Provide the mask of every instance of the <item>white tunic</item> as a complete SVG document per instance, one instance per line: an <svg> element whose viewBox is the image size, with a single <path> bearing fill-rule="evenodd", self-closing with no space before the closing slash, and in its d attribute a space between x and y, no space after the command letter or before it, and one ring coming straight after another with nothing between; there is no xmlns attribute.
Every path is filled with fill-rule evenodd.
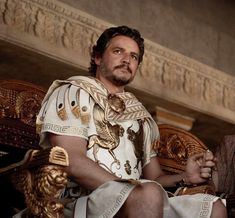
<svg viewBox="0 0 235 218"><path fill-rule="evenodd" d="M152 144L158 139L159 135L158 129L156 125L149 114L139 101L130 93L118 93L114 102L118 103L118 107L107 101L108 91L99 82L94 79L83 77L75 77L65 81L55 81L49 90L44 100L42 108L37 118L37 125L40 136L40 144L44 147L50 146L47 137L48 132L65 135L82 137L88 140L87 152L87 156L96 162L102 167L115 175L121 179L133 179L141 182L152 182L157 183L153 181L140 180L142 172L142 168L150 162L151 157L156 155L152 148ZM111 181L106 183L91 193L85 198L81 198L76 205L77 210L74 215L68 208L74 208L74 204L67 205L65 209L67 215L76 217L103 218L113 217L123 204L131 191L137 185L126 182L119 182ZM211 213L213 202L219 198L209 195L199 194L192 196L183 196L168 198L165 192L164 209L164 218L186 218L190 217L195 218L209 218ZM114 111L122 106L124 101L124 110L120 112ZM87 209L84 214L85 207L87 204Z"/></svg>

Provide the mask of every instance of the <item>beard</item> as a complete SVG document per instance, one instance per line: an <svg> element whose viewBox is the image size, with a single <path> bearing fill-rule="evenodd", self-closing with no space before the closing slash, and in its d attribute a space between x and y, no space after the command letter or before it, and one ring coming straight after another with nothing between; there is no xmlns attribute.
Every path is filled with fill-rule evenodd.
<svg viewBox="0 0 235 218"><path fill-rule="evenodd" d="M124 86L130 83L133 79L132 77L128 78L127 78L124 76L120 76L113 74L113 71L117 69L122 69L122 68L126 70L132 75L132 71L131 70L127 64L122 64L114 67L113 70L107 68L105 64L102 62L100 66L100 70L105 78L107 79L115 85L118 86Z"/></svg>

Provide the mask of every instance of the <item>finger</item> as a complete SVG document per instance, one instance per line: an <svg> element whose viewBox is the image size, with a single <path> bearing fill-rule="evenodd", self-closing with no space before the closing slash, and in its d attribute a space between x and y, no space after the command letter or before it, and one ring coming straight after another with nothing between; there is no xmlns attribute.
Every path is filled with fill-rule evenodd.
<svg viewBox="0 0 235 218"><path fill-rule="evenodd" d="M217 166L218 160L215 156L213 160L215 164L215 167L214 165L213 170L217 170Z"/></svg>
<svg viewBox="0 0 235 218"><path fill-rule="evenodd" d="M216 165L214 161L205 161L202 166L203 167L215 167Z"/></svg>
<svg viewBox="0 0 235 218"><path fill-rule="evenodd" d="M196 160L196 162L199 166L200 167L204 166L203 165L203 160L204 159L200 158Z"/></svg>
<svg viewBox="0 0 235 218"><path fill-rule="evenodd" d="M213 160L214 158L214 157L213 153L209 150L207 150L204 154L204 159L207 160Z"/></svg>
<svg viewBox="0 0 235 218"><path fill-rule="evenodd" d="M196 161L200 159L203 159L204 157L204 153L197 153L199 154L195 154L190 157L191 160Z"/></svg>
<svg viewBox="0 0 235 218"><path fill-rule="evenodd" d="M203 172L200 174L202 178L207 179L211 178L211 173L205 172Z"/></svg>
<svg viewBox="0 0 235 218"><path fill-rule="evenodd" d="M200 173L211 173L212 171L212 169L208 167L206 168L202 168L200 169Z"/></svg>

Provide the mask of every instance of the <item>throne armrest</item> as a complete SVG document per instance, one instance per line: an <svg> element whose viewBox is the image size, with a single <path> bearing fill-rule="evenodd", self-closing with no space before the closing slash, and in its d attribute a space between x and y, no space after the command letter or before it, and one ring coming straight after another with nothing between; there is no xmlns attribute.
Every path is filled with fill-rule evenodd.
<svg viewBox="0 0 235 218"><path fill-rule="evenodd" d="M24 194L26 205L28 209L28 213L34 216L39 217L63 217L63 204L59 202L59 198L61 193L67 182L67 175L65 171L65 167L69 166L69 161L67 152L61 147L56 146L54 147L42 150L29 150L25 155L23 160L19 162L6 167L0 170L1 175L5 174L9 174L12 182L17 190L18 190Z"/></svg>
<svg viewBox="0 0 235 218"><path fill-rule="evenodd" d="M204 143L191 133L180 128L171 125L165 124L160 124L159 126L160 136L160 140L156 144L155 148L157 152L159 162L162 168L165 173L170 174L177 174L185 171L186 162L189 157L193 155L199 153L204 152L209 149ZM176 190L175 195L182 195L189 194L202 193L215 194L215 188L213 183L214 182L210 181L199 185L185 186L181 187Z"/></svg>

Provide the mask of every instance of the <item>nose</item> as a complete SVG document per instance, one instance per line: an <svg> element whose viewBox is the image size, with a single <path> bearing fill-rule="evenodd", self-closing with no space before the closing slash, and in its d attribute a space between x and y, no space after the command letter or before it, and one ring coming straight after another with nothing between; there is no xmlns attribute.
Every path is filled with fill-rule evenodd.
<svg viewBox="0 0 235 218"><path fill-rule="evenodd" d="M130 63L130 58L131 58L130 54L125 53L123 56L122 61L124 63L129 65Z"/></svg>

